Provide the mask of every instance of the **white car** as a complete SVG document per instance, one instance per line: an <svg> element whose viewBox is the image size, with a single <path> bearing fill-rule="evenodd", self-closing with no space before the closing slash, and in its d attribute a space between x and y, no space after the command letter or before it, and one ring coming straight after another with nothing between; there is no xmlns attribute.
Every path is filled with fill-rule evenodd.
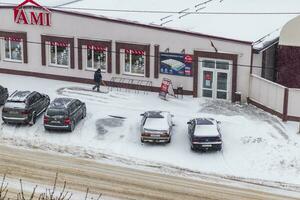
<svg viewBox="0 0 300 200"><path fill-rule="evenodd" d="M173 114L172 116L169 112L163 111L148 111L140 115L143 116L143 117L141 121L141 141L142 143L146 142L153 143L171 143L172 128L174 125L172 121Z"/></svg>
<svg viewBox="0 0 300 200"><path fill-rule="evenodd" d="M220 132L220 128L219 126L220 122L214 119L210 118L197 118L191 120L187 123L188 125L188 132L192 150L215 150L220 151L222 148L222 137Z"/></svg>

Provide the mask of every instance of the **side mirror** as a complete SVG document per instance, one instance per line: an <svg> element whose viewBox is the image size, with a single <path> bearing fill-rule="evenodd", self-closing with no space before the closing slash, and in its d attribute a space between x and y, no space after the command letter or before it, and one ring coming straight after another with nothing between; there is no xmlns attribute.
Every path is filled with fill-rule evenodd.
<svg viewBox="0 0 300 200"><path fill-rule="evenodd" d="M175 125L176 124L172 124L173 128Z"/></svg>
<svg viewBox="0 0 300 200"><path fill-rule="evenodd" d="M219 121L217 121L217 124L221 124L221 122Z"/></svg>
<svg viewBox="0 0 300 200"><path fill-rule="evenodd" d="M187 124L190 125L191 123L191 121L188 121Z"/></svg>
<svg viewBox="0 0 300 200"><path fill-rule="evenodd" d="M144 112L143 114L140 114L140 116L145 116Z"/></svg>

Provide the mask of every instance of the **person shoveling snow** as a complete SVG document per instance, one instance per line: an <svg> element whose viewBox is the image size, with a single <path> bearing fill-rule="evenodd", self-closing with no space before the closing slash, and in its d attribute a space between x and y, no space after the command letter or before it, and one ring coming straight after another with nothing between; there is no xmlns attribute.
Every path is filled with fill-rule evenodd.
<svg viewBox="0 0 300 200"><path fill-rule="evenodd" d="M95 71L94 75L94 79L95 85L92 89L93 90L97 89L97 92L100 92L100 85L102 81L102 78L101 69L99 68Z"/></svg>

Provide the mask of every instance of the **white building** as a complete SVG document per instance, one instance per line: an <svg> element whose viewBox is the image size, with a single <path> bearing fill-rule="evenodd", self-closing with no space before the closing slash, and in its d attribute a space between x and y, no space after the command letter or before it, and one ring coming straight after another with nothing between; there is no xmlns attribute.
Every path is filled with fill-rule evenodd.
<svg viewBox="0 0 300 200"><path fill-rule="evenodd" d="M175 87L182 84L185 94L191 94L195 96L236 101L236 92L240 92L244 101L248 96L251 59L252 48L250 42L231 39L167 28L159 26L142 24L134 22L75 12L51 9L51 11L38 5L32 6L24 5L17 8L12 6L0 6L0 59L0 72L33 76L55 79L91 83L93 78L93 71L100 67L103 73L103 80L108 84L112 84L113 77L122 77L130 81L117 84L121 87L131 87L136 85L141 79L150 82L142 88L153 91L158 91L163 78L170 79Z"/></svg>

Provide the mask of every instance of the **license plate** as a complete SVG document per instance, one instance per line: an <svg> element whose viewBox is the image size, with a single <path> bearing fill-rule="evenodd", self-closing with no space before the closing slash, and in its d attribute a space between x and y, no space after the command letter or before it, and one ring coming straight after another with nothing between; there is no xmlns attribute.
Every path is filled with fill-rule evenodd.
<svg viewBox="0 0 300 200"><path fill-rule="evenodd" d="M158 138L160 137L160 135L152 134L151 137Z"/></svg>
<svg viewBox="0 0 300 200"><path fill-rule="evenodd" d="M202 147L212 147L212 145L210 144L206 144L202 145Z"/></svg>
<svg viewBox="0 0 300 200"><path fill-rule="evenodd" d="M13 114L18 114L18 111L11 111L8 113Z"/></svg>
<svg viewBox="0 0 300 200"><path fill-rule="evenodd" d="M50 121L53 123L61 123L59 121L53 120L55 121Z"/></svg>

